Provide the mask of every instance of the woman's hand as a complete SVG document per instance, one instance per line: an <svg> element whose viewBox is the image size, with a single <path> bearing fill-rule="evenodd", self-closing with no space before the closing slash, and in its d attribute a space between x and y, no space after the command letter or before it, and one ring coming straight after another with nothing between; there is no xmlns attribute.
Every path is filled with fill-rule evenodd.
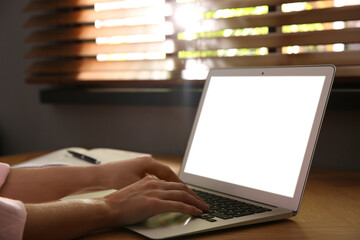
<svg viewBox="0 0 360 240"><path fill-rule="evenodd" d="M105 188L121 189L142 179L147 175L151 175L155 176L160 179L171 182L181 182L177 176L169 167L158 162L150 157L143 157L139 158L114 162L109 163L97 166L99 169L100 175L99 179L104 179L103 186Z"/></svg>
<svg viewBox="0 0 360 240"><path fill-rule="evenodd" d="M139 222L157 214L165 212L178 212L190 215L197 216L201 215L203 211L207 211L209 209L207 204L205 203L190 190L187 186L182 183L176 182L168 182L149 176L147 176L133 184L105 197L104 200L110 211L110 227L115 227L127 225Z"/></svg>
<svg viewBox="0 0 360 240"><path fill-rule="evenodd" d="M115 228L139 222L159 213L166 212L179 212L191 215L199 215L204 211L208 211L208 206L204 203L188 188L184 184L175 182L167 182L153 177L147 176L142 179L104 198L84 199L80 199L34 204L26 204L27 217L24 234L24 239L50 239L54 240L61 239L73 239L95 231Z"/></svg>

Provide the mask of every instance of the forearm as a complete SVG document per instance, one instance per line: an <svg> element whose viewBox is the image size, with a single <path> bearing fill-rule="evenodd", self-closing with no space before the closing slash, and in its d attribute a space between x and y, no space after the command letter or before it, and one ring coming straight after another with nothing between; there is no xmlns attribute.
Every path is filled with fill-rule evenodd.
<svg viewBox="0 0 360 240"><path fill-rule="evenodd" d="M0 192L0 196L16 199L28 203L36 203L57 200L60 198L79 191L88 190L113 189L121 189L140 180L148 174L154 175L163 180L178 182L180 181L176 175L166 166L148 157L125 160L105 164L86 167L53 167L41 168L19 169L11 169L6 181Z"/></svg>
<svg viewBox="0 0 360 240"><path fill-rule="evenodd" d="M87 234L97 230L107 229L108 225L109 213L108 208L104 202L98 199L87 199L85 200L73 200L39 204L26 204L27 216L24 233L24 239L35 239L39 240L44 239L73 239Z"/></svg>
<svg viewBox="0 0 360 240"><path fill-rule="evenodd" d="M11 170L5 183L0 192L0 196L20 200L26 203L32 203L52 201L76 192L86 189L100 189L103 184L100 182L99 172L96 166L92 166L90 167L55 167L32 169L11 169Z"/></svg>

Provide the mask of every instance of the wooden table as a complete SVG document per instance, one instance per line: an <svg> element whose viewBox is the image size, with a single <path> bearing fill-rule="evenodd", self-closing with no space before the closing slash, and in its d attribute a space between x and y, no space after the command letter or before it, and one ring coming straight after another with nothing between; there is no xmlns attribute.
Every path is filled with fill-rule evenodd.
<svg viewBox="0 0 360 240"><path fill-rule="evenodd" d="M345 240L360 240L360 171L347 171L313 168L310 173L299 214L292 218L275 222L259 224L245 227L241 227L213 232L181 238L182 239L277 239L303 239L330 240L334 239ZM115 231L100 233L82 238L87 240L144 239L143 237L122 228ZM39 152L5 157L0 157L0 162L6 162L10 164L18 163L42 154L45 152ZM154 155L155 158L168 165L177 173L181 162L181 157Z"/></svg>

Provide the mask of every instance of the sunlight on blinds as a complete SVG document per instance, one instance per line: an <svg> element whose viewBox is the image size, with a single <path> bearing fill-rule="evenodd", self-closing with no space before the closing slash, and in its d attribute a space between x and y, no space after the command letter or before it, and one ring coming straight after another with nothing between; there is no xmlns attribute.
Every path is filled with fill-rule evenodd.
<svg viewBox="0 0 360 240"><path fill-rule="evenodd" d="M174 30L171 23L166 21L165 17L171 15L172 9L165 2L165 0L128 0L124 1L121 1L98 3L93 4L96 12L105 11L109 11L119 9L124 9L148 7L152 9L144 12L141 16L113 19L95 20L95 28L119 27L128 26L161 25L163 31L160 33L153 33L128 35L104 37L97 37L95 40L97 44L112 44L137 43L160 42L165 42L167 34L172 34ZM157 60L166 58L166 54L174 50L174 46L168 41L164 51L155 52L149 51L144 52L122 53L99 53L96 57L98 61L115 61L138 60Z"/></svg>
<svg viewBox="0 0 360 240"><path fill-rule="evenodd" d="M225 38L232 38L253 35L268 34L268 27L242 28L224 28L215 20L228 19L232 19L244 16L268 14L268 6L262 6L239 8L238 7L222 9L210 10L203 6L201 1L191 1L177 0L178 7L175 13L175 18L176 24L184 31L177 33L177 39L181 41L186 41L190 42L189 47L190 50L183 50L178 52L179 59L192 59L187 61L181 77L186 80L192 80L205 79L210 67L203 63L201 58L228 57L260 55L264 55L268 54L268 48L264 47L256 48L238 48L235 43L231 48L222 48L221 43L214 48L213 44L209 45L209 40ZM180 4L192 2L196 4ZM199 50L199 46L204 49Z"/></svg>
<svg viewBox="0 0 360 240"><path fill-rule="evenodd" d="M121 1L103 2L94 3L94 7L95 11L102 11L118 9L130 8L149 7L155 6L157 7L163 5L165 2L165 0L125 0Z"/></svg>
<svg viewBox="0 0 360 240"><path fill-rule="evenodd" d="M311 1L277 0L145 0L30 0L25 10L31 15L24 25L31 30L26 40L31 46L25 57L33 59L27 71L27 81L34 83L75 84L88 81L99 84L129 81L141 81L145 84L153 84L153 80L160 80L167 84L179 85L190 82L196 84L200 82L184 80L204 80L210 68L227 68L249 66L332 64L337 66L337 76L344 76L346 81L354 81L360 74L360 14L360 0L317 0Z"/></svg>
<svg viewBox="0 0 360 240"><path fill-rule="evenodd" d="M320 23L300 24L287 25L282 27L282 32L285 33L308 32L313 31L336 30L351 28L360 27L360 21L340 21ZM282 4L281 8L283 13L284 12L305 11L309 10L318 9L322 9L334 7L340 7L356 5L360 5L360 0L331 0L329 1L320 1L304 2L290 3ZM282 47L282 54L296 54L310 52L342 52L347 49L360 50L360 43L352 44L337 43L333 44L320 45L300 46L297 45L293 46L286 46Z"/></svg>

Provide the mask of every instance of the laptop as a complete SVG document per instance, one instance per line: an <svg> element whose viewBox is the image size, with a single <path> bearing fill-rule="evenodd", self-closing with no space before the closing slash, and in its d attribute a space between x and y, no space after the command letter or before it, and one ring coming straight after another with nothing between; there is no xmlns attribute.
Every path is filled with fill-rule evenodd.
<svg viewBox="0 0 360 240"><path fill-rule="evenodd" d="M142 223L127 227L131 230L152 239L162 239L276 220L288 218L296 215L299 211L300 204L324 114L334 78L335 67L330 65L317 66L257 67L253 68L215 69L211 70L205 83L202 95L179 175L180 179L190 187L210 204L210 212L200 217L193 217L177 213L166 213L155 216ZM238 210L227 210L227 206L234 207ZM244 206L245 210L239 210Z"/></svg>

